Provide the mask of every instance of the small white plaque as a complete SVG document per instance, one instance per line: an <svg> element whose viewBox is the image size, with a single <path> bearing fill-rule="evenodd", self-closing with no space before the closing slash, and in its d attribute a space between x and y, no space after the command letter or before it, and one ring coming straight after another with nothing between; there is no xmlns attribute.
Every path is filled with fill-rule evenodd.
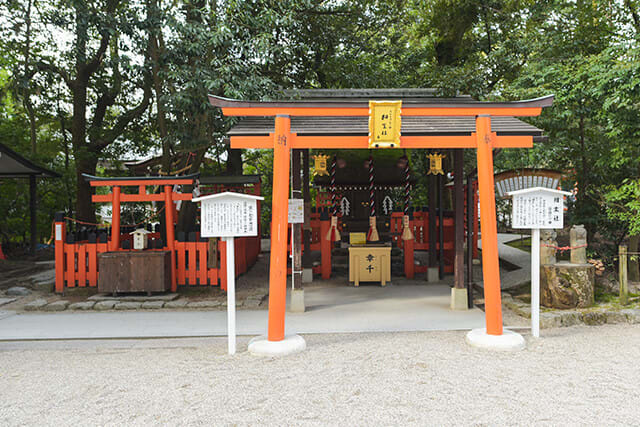
<svg viewBox="0 0 640 427"><path fill-rule="evenodd" d="M536 187L509 193L513 196L512 217L512 228L517 229L558 229L563 228L564 202L563 196L570 193L540 187Z"/></svg>
<svg viewBox="0 0 640 427"><path fill-rule="evenodd" d="M232 237L255 236L257 235L259 217L257 207L257 200L262 200L262 197L248 195L237 193L226 192L197 198L191 201L201 201L201 237Z"/></svg>
<svg viewBox="0 0 640 427"><path fill-rule="evenodd" d="M297 223L304 223L304 199L289 199L288 204L288 222L292 224Z"/></svg>
<svg viewBox="0 0 640 427"><path fill-rule="evenodd" d="M60 224L56 224L55 227L55 240L59 241L62 240L62 225Z"/></svg>

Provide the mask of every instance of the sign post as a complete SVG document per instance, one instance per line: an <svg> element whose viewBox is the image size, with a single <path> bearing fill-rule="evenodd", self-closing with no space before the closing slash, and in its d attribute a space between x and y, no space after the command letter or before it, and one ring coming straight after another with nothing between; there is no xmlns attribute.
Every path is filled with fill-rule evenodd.
<svg viewBox="0 0 640 427"><path fill-rule="evenodd" d="M540 288L540 229L563 229L564 196L572 193L541 187L534 187L507 193L513 197L512 212L512 228L517 229L530 228L532 232L531 241L531 324L532 336L539 338Z"/></svg>
<svg viewBox="0 0 640 427"><path fill-rule="evenodd" d="M236 348L235 259L234 237L257 236L257 225L259 218L257 210L257 200L264 200L264 197L228 192L224 192L191 199L195 202L201 202L201 237L221 237L226 243L227 298L228 344L228 354L235 354Z"/></svg>
<svg viewBox="0 0 640 427"><path fill-rule="evenodd" d="M292 272L291 277L292 291L294 288L294 278L296 273L301 273L301 271L296 271L295 268L294 258L295 250L296 243L294 237L294 228L299 224L304 223L304 199L289 199L288 208L288 221L291 226L291 270Z"/></svg>

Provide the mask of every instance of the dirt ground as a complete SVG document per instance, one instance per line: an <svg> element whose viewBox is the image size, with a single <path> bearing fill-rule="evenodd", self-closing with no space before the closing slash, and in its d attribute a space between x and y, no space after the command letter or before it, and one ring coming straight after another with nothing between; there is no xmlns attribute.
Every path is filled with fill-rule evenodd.
<svg viewBox="0 0 640 427"><path fill-rule="evenodd" d="M0 424L7 425L285 425L636 425L640 423L640 368L640 325L611 325L596 327L579 327L545 330L538 341L527 336L527 350L514 353L496 353L470 348L464 341L464 332L307 335L307 351L278 359L259 359L245 352L249 337L239 339L239 353L234 356L225 355L226 339L0 343Z"/></svg>

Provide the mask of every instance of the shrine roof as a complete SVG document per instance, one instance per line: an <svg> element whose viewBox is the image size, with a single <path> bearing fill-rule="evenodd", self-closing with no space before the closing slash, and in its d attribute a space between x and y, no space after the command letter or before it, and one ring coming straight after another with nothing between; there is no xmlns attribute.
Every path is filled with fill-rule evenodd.
<svg viewBox="0 0 640 427"><path fill-rule="evenodd" d="M339 135L349 136L368 135L369 130L368 117L318 117L292 116L291 121L291 132L306 136ZM475 131L475 118L460 116L433 116L417 117L411 116L402 118L402 124L401 131L402 135L429 135L458 136L469 135ZM534 140L542 137L544 131L532 125L513 117L492 117L492 131L499 135L529 135L534 136ZM227 134L231 136L242 135L252 136L268 135L274 131L274 120L270 117L243 117Z"/></svg>
<svg viewBox="0 0 640 427"><path fill-rule="evenodd" d="M261 182L261 178L260 175L221 175L219 176L201 176L199 180L201 185L214 185L219 184L230 185L253 184Z"/></svg>
<svg viewBox="0 0 640 427"><path fill-rule="evenodd" d="M490 102L478 101L467 95L457 95L453 97L441 97L437 89L419 88L407 89L317 89L284 91L279 94L279 99L263 101L242 101L213 96L208 96L212 105L220 107L258 108L265 107L277 108L296 107L324 107L369 108L369 100L402 100L403 105L414 107L458 108L476 106L522 108L551 106L553 95L524 101L500 102ZM325 117L292 115L291 120L291 131L301 136L354 136L369 135L368 116L343 116ZM475 132L475 116L402 116L402 135L464 136ZM542 137L544 131L512 116L492 116L492 131L500 135L531 135L536 140ZM274 121L272 117L243 117L227 132L231 136L255 136L268 135L274 131Z"/></svg>
<svg viewBox="0 0 640 427"><path fill-rule="evenodd" d="M55 172L39 166L2 144L0 144L0 178L25 178L30 176L43 177L50 177L59 178L61 175Z"/></svg>

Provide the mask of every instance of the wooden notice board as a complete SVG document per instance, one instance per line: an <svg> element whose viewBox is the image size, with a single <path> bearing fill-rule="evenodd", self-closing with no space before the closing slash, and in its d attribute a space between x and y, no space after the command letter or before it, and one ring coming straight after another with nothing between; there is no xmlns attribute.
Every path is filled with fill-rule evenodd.
<svg viewBox="0 0 640 427"><path fill-rule="evenodd" d="M355 245L349 247L349 279L355 286L359 286L359 282L380 282L383 287L388 282L390 282L391 252L391 246L383 245Z"/></svg>

